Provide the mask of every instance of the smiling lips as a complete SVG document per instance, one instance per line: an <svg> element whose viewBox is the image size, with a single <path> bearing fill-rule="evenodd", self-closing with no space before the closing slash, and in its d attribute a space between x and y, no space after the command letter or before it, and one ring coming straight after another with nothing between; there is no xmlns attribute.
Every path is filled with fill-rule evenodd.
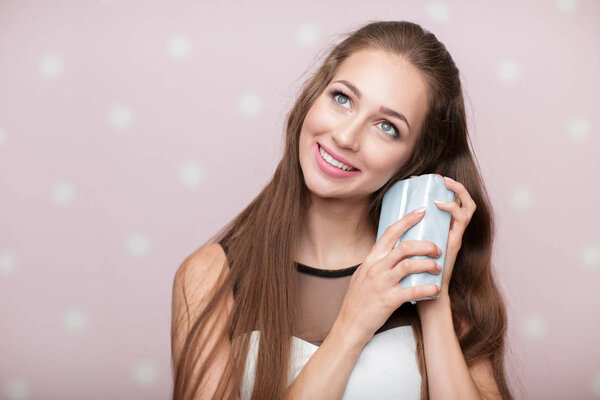
<svg viewBox="0 0 600 400"><path fill-rule="evenodd" d="M345 178L353 176L359 174L361 170L352 170L348 171L338 167L332 165L323 158L320 152L320 145L317 143L315 146L315 153L316 161L320 169L326 174L331 177L338 178ZM345 161L345 160L341 159L341 161L348 166L355 168L350 164ZM326 148L323 148L324 151L329 154ZM332 155L332 157L337 157L335 156Z"/></svg>
<svg viewBox="0 0 600 400"><path fill-rule="evenodd" d="M319 143L317 143L319 147L336 161L343 164L347 167L358 170L358 168L353 165L348 161L335 153L328 148Z"/></svg>

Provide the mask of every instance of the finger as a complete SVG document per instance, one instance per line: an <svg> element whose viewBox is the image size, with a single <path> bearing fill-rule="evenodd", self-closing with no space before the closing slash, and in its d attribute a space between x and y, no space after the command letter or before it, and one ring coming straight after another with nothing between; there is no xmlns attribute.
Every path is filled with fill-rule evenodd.
<svg viewBox="0 0 600 400"><path fill-rule="evenodd" d="M439 258L442 253L442 249L437 246L434 242L426 240L408 240L401 242L391 251L390 251L386 257L386 261L391 262L390 268L405 258L415 255L425 255L435 259Z"/></svg>
<svg viewBox="0 0 600 400"><path fill-rule="evenodd" d="M390 297L394 299L395 303L400 305L415 299L429 297L435 297L439 295L440 289L437 285L419 285L411 287L404 288L399 284L391 289L390 290Z"/></svg>
<svg viewBox="0 0 600 400"><path fill-rule="evenodd" d="M389 271L390 281L396 283L408 275L416 273L428 272L434 275L437 275L442 272L441 265L431 258L425 259L408 258L403 260L395 266Z"/></svg>
<svg viewBox="0 0 600 400"><path fill-rule="evenodd" d="M450 212L453 219L461 224L469 222L469 211L460 207L456 202L446 202L434 201L437 207L445 211Z"/></svg>
<svg viewBox="0 0 600 400"><path fill-rule="evenodd" d="M423 240L408 240L400 243L393 249L382 259L370 268L375 272L378 273L377 271L389 271L399 264L403 260L414 255L423 256L427 256L434 260L438 260L442 254L442 250L434 242Z"/></svg>
<svg viewBox="0 0 600 400"><path fill-rule="evenodd" d="M417 210L413 210L391 225L386 229L381 237L367 257L365 261L375 262L386 256L394 247L403 234L411 227L420 221L423 217L424 213L416 214Z"/></svg>
<svg viewBox="0 0 600 400"><path fill-rule="evenodd" d="M448 182L445 178L445 177L441 175L436 173L437 176L444 180L446 188L447 188L454 191L453 189L454 189L453 187L449 187L449 183ZM459 207L461 206L461 202L458 196L455 191L455 200L459 206Z"/></svg>
<svg viewBox="0 0 600 400"><path fill-rule="evenodd" d="M476 207L475 203L471 197L467 190L462 183L455 181L448 177L444 177L445 182L448 189L453 190L456 194L459 206L462 208L463 206L470 211L471 215L475 211Z"/></svg>

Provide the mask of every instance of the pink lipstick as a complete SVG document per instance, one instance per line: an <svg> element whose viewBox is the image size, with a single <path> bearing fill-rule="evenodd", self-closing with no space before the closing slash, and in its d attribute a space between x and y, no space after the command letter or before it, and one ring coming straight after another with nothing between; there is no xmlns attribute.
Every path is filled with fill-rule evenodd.
<svg viewBox="0 0 600 400"><path fill-rule="evenodd" d="M318 142L315 146L315 153L316 161L320 169L326 174L331 177L336 178L345 178L353 176L359 174L361 170L347 171L332 165L327 162L321 155L319 150L319 146ZM328 152L324 149L328 153Z"/></svg>

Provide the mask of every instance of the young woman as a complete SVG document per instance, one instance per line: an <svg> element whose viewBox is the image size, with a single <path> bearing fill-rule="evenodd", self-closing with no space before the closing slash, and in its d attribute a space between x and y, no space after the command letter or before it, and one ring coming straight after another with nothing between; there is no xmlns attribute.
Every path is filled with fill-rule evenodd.
<svg viewBox="0 0 600 400"><path fill-rule="evenodd" d="M459 72L445 46L414 22L372 22L351 34L331 51L315 74L307 82L287 119L285 152L271 181L246 209L181 264L173 281L172 349L174 376L173 399L390 399L512 399L503 368L506 322L505 305L492 274L493 214L483 182L470 148ZM383 193L396 181L428 172L451 178L445 185L456 194L456 201L436 205L453 216L446 250L428 241L406 241L393 247L402 234L424 216L411 212L388 228L377 243L376 234ZM434 260L408 258L416 254L437 258L445 251L444 268L439 298L409 303L413 299L437 295L439 289L432 285L404 289L397 283L408 274L425 271L438 274Z"/></svg>

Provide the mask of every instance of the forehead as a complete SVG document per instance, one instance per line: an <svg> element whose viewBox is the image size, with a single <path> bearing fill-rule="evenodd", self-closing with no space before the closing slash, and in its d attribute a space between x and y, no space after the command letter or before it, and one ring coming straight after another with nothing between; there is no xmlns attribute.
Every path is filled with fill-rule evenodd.
<svg viewBox="0 0 600 400"><path fill-rule="evenodd" d="M354 84L362 93L361 103L370 104L377 109L381 105L386 106L402 113L408 118L412 126L419 125L427 106L427 86L423 75L418 68L401 56L378 50L369 49L359 51L353 54L342 63L332 78L332 82L342 79L347 80Z"/></svg>
<svg viewBox="0 0 600 400"><path fill-rule="evenodd" d="M421 76L421 72L410 62L403 56L375 49L364 49L354 53L344 60L338 69L335 75L344 74L363 74L367 75L385 72L392 72L391 76L385 76L381 78L396 78L396 75L402 75Z"/></svg>

